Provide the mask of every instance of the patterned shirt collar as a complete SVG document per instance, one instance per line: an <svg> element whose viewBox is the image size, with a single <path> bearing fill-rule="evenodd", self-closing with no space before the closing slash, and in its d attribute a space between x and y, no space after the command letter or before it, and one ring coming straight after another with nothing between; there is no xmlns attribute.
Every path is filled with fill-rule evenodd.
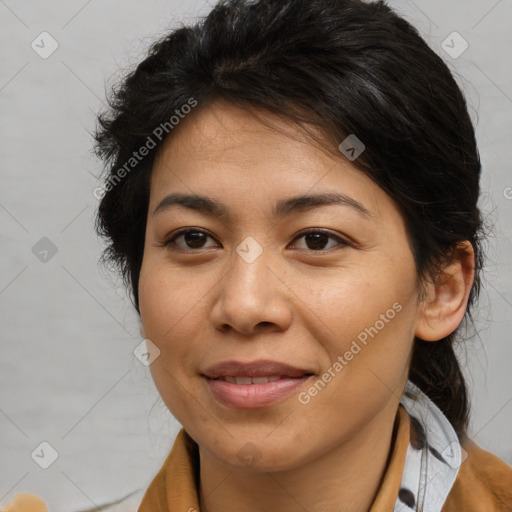
<svg viewBox="0 0 512 512"><path fill-rule="evenodd" d="M465 453L460 444L456 433L449 421L436 405L416 386L409 380L400 402L409 414L411 422L411 429L398 497L395 504L394 512L440 512L455 481Z"/></svg>

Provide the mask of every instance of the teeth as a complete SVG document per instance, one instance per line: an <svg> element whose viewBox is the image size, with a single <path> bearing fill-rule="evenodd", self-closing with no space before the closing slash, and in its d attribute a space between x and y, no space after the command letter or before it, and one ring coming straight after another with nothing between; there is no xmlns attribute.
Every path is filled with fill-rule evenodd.
<svg viewBox="0 0 512 512"><path fill-rule="evenodd" d="M235 377L236 384L239 385L247 385L252 384L252 379L249 377Z"/></svg>
<svg viewBox="0 0 512 512"><path fill-rule="evenodd" d="M219 380L223 380L227 382L239 385L243 385L258 384L277 381L282 377L280 376L258 377L250 378L252 377L239 377L227 376L225 377L219 377Z"/></svg>
<svg viewBox="0 0 512 512"><path fill-rule="evenodd" d="M278 380L282 377L278 376L272 376L268 377L259 377L251 378L252 382L255 384L270 382L273 382Z"/></svg>

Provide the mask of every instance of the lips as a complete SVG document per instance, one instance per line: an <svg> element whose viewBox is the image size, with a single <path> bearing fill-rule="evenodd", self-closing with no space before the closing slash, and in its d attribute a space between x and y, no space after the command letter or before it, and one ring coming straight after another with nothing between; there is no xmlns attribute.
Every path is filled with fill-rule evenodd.
<svg viewBox="0 0 512 512"><path fill-rule="evenodd" d="M242 409L252 409L271 406L281 402L307 383L314 372L310 369L270 360L259 360L245 363L237 361L226 361L210 366L202 374L211 392L218 402L231 408Z"/></svg>
<svg viewBox="0 0 512 512"><path fill-rule="evenodd" d="M245 363L237 361L225 361L211 366L203 371L203 376L212 379L221 379L230 382L234 381L239 384L255 384L259 381L251 381L255 379L266 377L270 381L279 379L275 378L298 378L315 374L311 369L294 366L285 363L269 360L259 360ZM246 379L250 378L251 382Z"/></svg>
<svg viewBox="0 0 512 512"><path fill-rule="evenodd" d="M220 403L228 407L238 409L252 409L273 406L283 401L291 396L294 392L298 392L302 387L306 386L310 379L314 378L305 375L301 377L279 377L278 380L261 383L253 383L251 378L243 377L241 378L251 380L251 384L240 384L229 382L220 378L214 379L205 377L204 379L207 385L214 398Z"/></svg>

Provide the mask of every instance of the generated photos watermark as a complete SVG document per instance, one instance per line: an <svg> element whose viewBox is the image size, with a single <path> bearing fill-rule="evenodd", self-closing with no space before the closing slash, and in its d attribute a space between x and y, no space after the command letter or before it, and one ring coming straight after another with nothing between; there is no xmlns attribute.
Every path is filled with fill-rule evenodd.
<svg viewBox="0 0 512 512"><path fill-rule="evenodd" d="M138 150L133 152L131 157L114 173L102 185L95 188L93 192L94 197L99 200L103 198L106 193L110 191L128 175L157 145L161 141L191 112L193 108L197 106L198 102L195 98L191 97L187 102L178 109L175 110L175 115L172 115L168 121L163 122L154 129L151 135L149 135L144 143Z"/></svg>
<svg viewBox="0 0 512 512"><path fill-rule="evenodd" d="M360 353L362 349L368 344L369 337L373 339L403 308L400 303L395 302L385 313L380 315L379 319L371 326L366 328L357 335L357 340L353 340L348 350L345 351L343 355L338 356L336 361L331 365L313 385L309 387L307 391L301 392L298 396L298 401L305 405L309 403L313 397L317 396L333 378L343 370L356 355Z"/></svg>

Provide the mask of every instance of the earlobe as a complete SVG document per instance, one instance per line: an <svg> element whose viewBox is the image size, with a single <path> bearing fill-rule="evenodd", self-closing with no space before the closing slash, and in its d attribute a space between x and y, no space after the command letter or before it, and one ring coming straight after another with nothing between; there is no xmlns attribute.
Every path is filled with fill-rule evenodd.
<svg viewBox="0 0 512 512"><path fill-rule="evenodd" d="M415 333L416 338L426 341L437 341L447 336L457 329L465 314L470 291L474 280L474 263L475 259L473 247L469 241L459 243L453 254L453 262L446 266L444 270L435 283L429 282L427 286L427 294L420 307Z"/></svg>

